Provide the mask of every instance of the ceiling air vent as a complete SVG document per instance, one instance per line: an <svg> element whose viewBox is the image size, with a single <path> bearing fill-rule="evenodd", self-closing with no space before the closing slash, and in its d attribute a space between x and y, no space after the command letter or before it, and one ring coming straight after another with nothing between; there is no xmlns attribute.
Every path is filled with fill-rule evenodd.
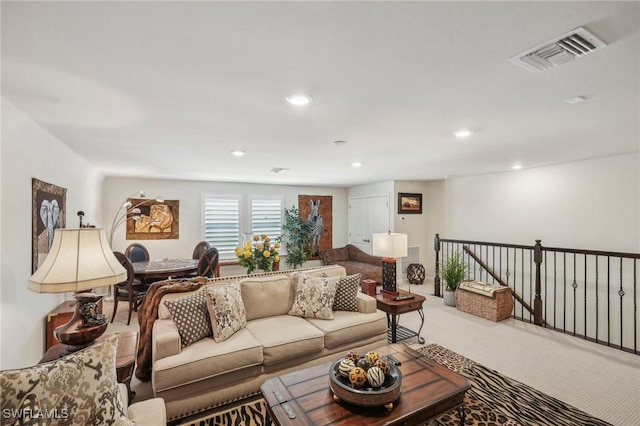
<svg viewBox="0 0 640 426"><path fill-rule="evenodd" d="M508 60L533 72L539 72L548 70L593 52L607 45L585 29L581 27L570 32L511 58Z"/></svg>

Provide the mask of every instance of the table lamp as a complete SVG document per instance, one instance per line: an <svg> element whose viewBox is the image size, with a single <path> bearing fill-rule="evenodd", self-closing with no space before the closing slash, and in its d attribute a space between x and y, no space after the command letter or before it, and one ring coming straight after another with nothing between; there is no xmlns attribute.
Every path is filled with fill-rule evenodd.
<svg viewBox="0 0 640 426"><path fill-rule="evenodd" d="M395 296L395 300L402 300L412 298L414 296L399 296L396 284L396 258L401 257L406 257L408 254L408 234L394 233L389 232L387 233L373 233L373 255L378 256L382 256L383 280L383 293Z"/></svg>
<svg viewBox="0 0 640 426"><path fill-rule="evenodd" d="M89 292L94 288L112 285L126 280L127 272L114 256L103 229L95 228L83 228L79 229L56 229L51 248L44 262L28 280L28 289L40 293L52 293L75 292L75 313L69 322L56 328L54 334L60 343L66 344L69 352L76 351L93 343L95 339L103 334L108 324L106 317L97 312L97 303L102 296Z"/></svg>

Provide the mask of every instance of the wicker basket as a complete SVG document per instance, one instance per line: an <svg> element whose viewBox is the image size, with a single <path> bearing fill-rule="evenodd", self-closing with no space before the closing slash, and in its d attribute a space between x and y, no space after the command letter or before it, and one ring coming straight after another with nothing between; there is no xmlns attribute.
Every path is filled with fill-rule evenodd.
<svg viewBox="0 0 640 426"><path fill-rule="evenodd" d="M507 287L503 287L493 290L490 295L467 290L462 286L456 290L456 305L459 310L493 321L501 321L510 317L514 306L514 301L511 289Z"/></svg>

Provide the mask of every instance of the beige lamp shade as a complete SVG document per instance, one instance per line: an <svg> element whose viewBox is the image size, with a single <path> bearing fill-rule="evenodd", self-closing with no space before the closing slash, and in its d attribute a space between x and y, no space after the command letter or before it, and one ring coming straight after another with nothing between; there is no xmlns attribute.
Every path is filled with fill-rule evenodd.
<svg viewBox="0 0 640 426"><path fill-rule="evenodd" d="M391 258L395 258L406 257L408 254L408 238L407 234L388 232L390 233L373 233L373 255Z"/></svg>
<svg viewBox="0 0 640 426"><path fill-rule="evenodd" d="M99 287L115 284L126 280L127 272L114 256L103 229L95 228L82 228L78 229L56 229L51 248L44 262L28 280L28 288L34 292L44 293L80 292Z"/></svg>

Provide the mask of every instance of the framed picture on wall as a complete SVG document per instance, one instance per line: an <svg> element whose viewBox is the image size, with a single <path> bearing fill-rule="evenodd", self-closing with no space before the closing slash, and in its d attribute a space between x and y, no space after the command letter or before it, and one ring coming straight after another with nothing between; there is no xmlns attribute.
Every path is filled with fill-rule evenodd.
<svg viewBox="0 0 640 426"><path fill-rule="evenodd" d="M55 230L59 228L65 228L66 224L66 188L62 188L55 185L32 178L32 272L33 274L44 261L51 247Z"/></svg>
<svg viewBox="0 0 640 426"><path fill-rule="evenodd" d="M422 214L423 204L422 193L398 193L398 214Z"/></svg>
<svg viewBox="0 0 640 426"><path fill-rule="evenodd" d="M126 240L148 240L171 239L179 239L179 200L164 200L164 202L156 202L150 199L132 199L128 199L132 206L127 214L127 218L136 216L137 220L127 220L126 229Z"/></svg>
<svg viewBox="0 0 640 426"><path fill-rule="evenodd" d="M313 235L311 245L311 259L317 259L320 251L333 248L332 237L332 196L302 195L298 195L298 206L300 218L310 224Z"/></svg>

